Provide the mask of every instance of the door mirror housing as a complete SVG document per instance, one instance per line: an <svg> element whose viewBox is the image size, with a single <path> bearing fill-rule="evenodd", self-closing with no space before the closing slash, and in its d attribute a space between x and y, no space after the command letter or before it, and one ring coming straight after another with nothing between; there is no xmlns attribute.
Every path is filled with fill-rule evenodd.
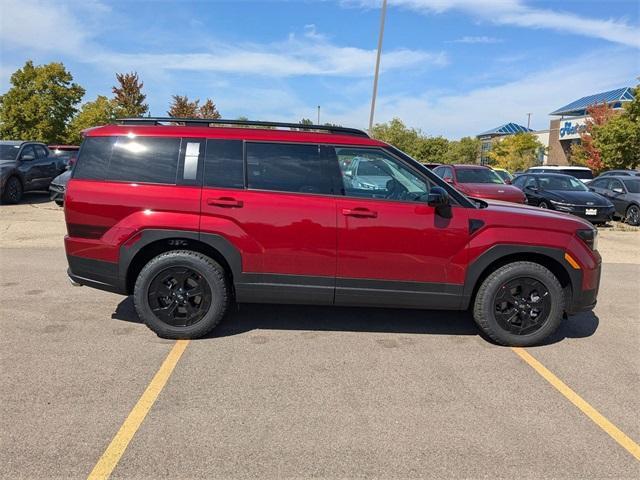
<svg viewBox="0 0 640 480"><path fill-rule="evenodd" d="M526 185L525 190L532 192L537 192L540 190L536 187L532 186L527 186Z"/></svg>
<svg viewBox="0 0 640 480"><path fill-rule="evenodd" d="M444 177L443 180L448 183L451 184L453 184L453 178L451 177Z"/></svg>
<svg viewBox="0 0 640 480"><path fill-rule="evenodd" d="M21 161L31 161L35 159L35 156L31 154L25 154L20 157Z"/></svg>
<svg viewBox="0 0 640 480"><path fill-rule="evenodd" d="M622 188L618 187L617 188L613 188L612 190L615 194L620 195L620 194L624 194L624 190Z"/></svg>
<svg viewBox="0 0 640 480"><path fill-rule="evenodd" d="M428 205L435 208L448 206L450 204L450 200L448 192L444 189L440 187L435 186L430 189L427 201Z"/></svg>

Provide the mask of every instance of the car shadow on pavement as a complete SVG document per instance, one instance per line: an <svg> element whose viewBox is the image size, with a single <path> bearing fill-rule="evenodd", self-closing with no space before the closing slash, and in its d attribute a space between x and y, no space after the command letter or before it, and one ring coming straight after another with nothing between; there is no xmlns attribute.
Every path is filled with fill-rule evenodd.
<svg viewBox="0 0 640 480"><path fill-rule="evenodd" d="M19 204L36 204L49 203L49 202L53 203L50 198L50 193L43 191L32 191L28 192L24 192Z"/></svg>
<svg viewBox="0 0 640 480"><path fill-rule="evenodd" d="M466 335L481 336L489 341L479 330L469 312L397 309L287 305L258 304L243 304L233 306L220 324L206 338L217 338L236 335L259 329L314 331L330 331L451 335ZM545 345L559 342L566 338L582 338L590 336L596 331L599 322L597 317L591 311L564 320L558 330L544 342ZM136 323L141 323L134 306L132 297L127 297L118 305L111 319Z"/></svg>

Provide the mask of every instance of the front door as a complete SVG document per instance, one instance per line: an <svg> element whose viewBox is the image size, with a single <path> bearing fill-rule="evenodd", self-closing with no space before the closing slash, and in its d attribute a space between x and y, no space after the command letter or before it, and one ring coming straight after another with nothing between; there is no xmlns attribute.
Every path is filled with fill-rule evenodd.
<svg viewBox="0 0 640 480"><path fill-rule="evenodd" d="M466 263L466 248L469 238L467 208L452 206L450 219L437 214L434 208L427 205L427 197L431 182L420 172L382 149L375 148L333 147L333 153L341 168L345 196L337 198L338 246L336 292L336 304L364 304L384 306L411 306L425 308L455 308L459 305ZM360 170L367 172L366 178L358 176Z"/></svg>

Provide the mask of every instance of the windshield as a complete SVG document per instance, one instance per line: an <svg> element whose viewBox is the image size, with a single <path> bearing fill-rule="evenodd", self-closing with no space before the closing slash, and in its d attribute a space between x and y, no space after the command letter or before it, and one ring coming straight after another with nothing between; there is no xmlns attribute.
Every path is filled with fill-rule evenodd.
<svg viewBox="0 0 640 480"><path fill-rule="evenodd" d="M542 176L537 176L541 188L545 190L568 191L588 191L588 189L584 184L584 183L572 176Z"/></svg>
<svg viewBox="0 0 640 480"><path fill-rule="evenodd" d="M487 168L461 168L456 170L457 179L458 183L473 183L496 184L504 184L504 182L500 176L494 171Z"/></svg>
<svg viewBox="0 0 640 480"><path fill-rule="evenodd" d="M501 177L503 181L512 180L512 179L511 175L507 172L503 170L495 170L495 174L496 173Z"/></svg>
<svg viewBox="0 0 640 480"><path fill-rule="evenodd" d="M629 193L640 193L640 179L624 179L623 182L627 189Z"/></svg>
<svg viewBox="0 0 640 480"><path fill-rule="evenodd" d="M15 160L20 147L20 145L0 145L0 159L9 160Z"/></svg>

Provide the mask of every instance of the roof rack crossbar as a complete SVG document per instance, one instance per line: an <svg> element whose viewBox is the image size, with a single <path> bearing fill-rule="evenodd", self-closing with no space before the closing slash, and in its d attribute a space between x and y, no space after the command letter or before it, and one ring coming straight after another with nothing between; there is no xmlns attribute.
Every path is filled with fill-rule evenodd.
<svg viewBox="0 0 640 480"><path fill-rule="evenodd" d="M370 137L365 131L353 128L328 125L321 125L290 123L279 122L219 119L186 118L178 117L137 117L133 118L119 118L115 122L122 125L163 125L169 123L178 123L187 126L201 126L222 125L237 126L285 128L303 130L316 130L331 133Z"/></svg>

